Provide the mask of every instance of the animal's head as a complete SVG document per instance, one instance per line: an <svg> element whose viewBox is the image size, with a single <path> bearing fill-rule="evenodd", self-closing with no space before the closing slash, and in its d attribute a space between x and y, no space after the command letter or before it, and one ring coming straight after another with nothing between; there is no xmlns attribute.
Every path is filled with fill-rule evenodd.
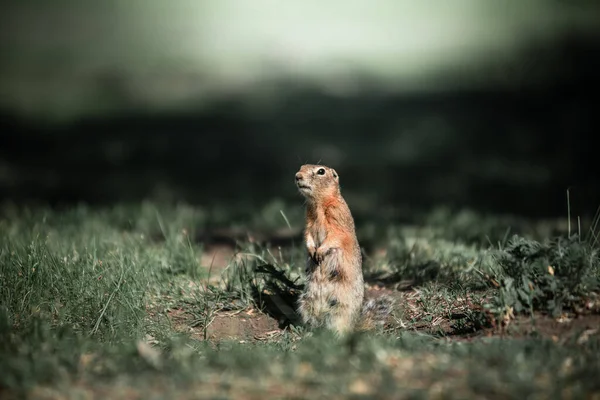
<svg viewBox="0 0 600 400"><path fill-rule="evenodd" d="M295 178L296 184L300 192L307 200L311 201L328 198L339 195L339 176L333 168L321 165L306 164L301 166L300 170L296 173Z"/></svg>

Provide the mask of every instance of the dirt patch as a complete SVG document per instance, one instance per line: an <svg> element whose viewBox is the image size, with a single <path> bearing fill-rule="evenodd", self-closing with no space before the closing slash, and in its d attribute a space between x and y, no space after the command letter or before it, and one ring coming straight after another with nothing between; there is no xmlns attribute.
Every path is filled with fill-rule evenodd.
<svg viewBox="0 0 600 400"><path fill-rule="evenodd" d="M253 308L239 311L222 311L214 315L205 332L204 328L201 324L194 326L192 316L180 309L169 310L169 314L174 326L177 331L189 333L194 339L201 340L208 340L216 343L225 340L234 340L242 342L246 342L260 340L266 340L272 337L275 337L283 332L279 327L276 320L260 312Z"/></svg>
<svg viewBox="0 0 600 400"><path fill-rule="evenodd" d="M253 309L249 309L241 312L229 313L224 312L217 314L207 330L207 339L216 342L223 340L235 340L244 341L265 340L282 332L279 328L277 321Z"/></svg>
<svg viewBox="0 0 600 400"><path fill-rule="evenodd" d="M580 342L584 341L591 336L595 336L600 335L600 315L582 315L569 317L565 315L558 318L553 318L547 315L539 314L535 314L533 318L526 316L519 316L512 320L506 328L499 334L516 338L530 337L535 335L550 338L555 341L562 342L573 340Z"/></svg>

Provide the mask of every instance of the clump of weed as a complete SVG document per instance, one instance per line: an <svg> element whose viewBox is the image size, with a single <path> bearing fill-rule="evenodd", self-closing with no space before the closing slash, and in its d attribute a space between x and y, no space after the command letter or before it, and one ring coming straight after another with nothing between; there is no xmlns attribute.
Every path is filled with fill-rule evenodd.
<svg viewBox="0 0 600 400"><path fill-rule="evenodd" d="M384 283L399 283L399 289L411 286L421 286L429 282L436 282L451 285L460 282L462 286L467 286L472 289L487 289L487 282L482 277L485 271L489 271L490 258L488 252L471 245L459 244L440 239L423 236L418 232L410 232L395 228L389 230L385 258L380 265L370 262L365 273L367 281L378 281Z"/></svg>
<svg viewBox="0 0 600 400"><path fill-rule="evenodd" d="M276 256L268 249L251 243L247 245L245 251L238 253L236 259L228 268L223 277L224 281L225 291L228 295L230 300L238 300L247 306L251 305L267 313L284 325L297 323L298 319L295 310L297 298L304 286L299 282L300 278L298 267L293 261L297 257L291 256L292 261L287 262L280 256Z"/></svg>
<svg viewBox="0 0 600 400"><path fill-rule="evenodd" d="M89 249L88 253L83 252L84 248L73 244L74 240L69 242L34 238L28 242L21 240L8 240L0 245L0 306L8 312L16 327L25 327L35 315L52 322L52 326L69 326L77 332L114 338L131 334L136 335L143 325L145 292L147 287L147 279L137 266L144 263L139 247L132 243L130 248L101 243Z"/></svg>
<svg viewBox="0 0 600 400"><path fill-rule="evenodd" d="M574 310L587 297L598 291L600 287L600 260L598 250L587 241L581 241L577 235L569 237L559 237L542 243L515 235L510 239L505 248L496 254L495 259L503 274L500 289L493 303L497 311L512 308L516 313L540 311L546 312L554 316L560 315L563 311Z"/></svg>

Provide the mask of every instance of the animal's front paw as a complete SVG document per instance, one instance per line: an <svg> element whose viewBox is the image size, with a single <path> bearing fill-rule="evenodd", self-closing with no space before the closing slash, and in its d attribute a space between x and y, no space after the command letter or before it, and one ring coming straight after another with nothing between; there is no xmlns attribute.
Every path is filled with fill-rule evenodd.
<svg viewBox="0 0 600 400"><path fill-rule="evenodd" d="M318 248L317 248L315 252L314 261L318 264L319 264L323 261L326 256L332 253L337 251L337 248L327 247L322 246Z"/></svg>
<svg viewBox="0 0 600 400"><path fill-rule="evenodd" d="M316 248L313 246L307 246L307 251L308 253L310 258L316 263L317 263L316 258Z"/></svg>

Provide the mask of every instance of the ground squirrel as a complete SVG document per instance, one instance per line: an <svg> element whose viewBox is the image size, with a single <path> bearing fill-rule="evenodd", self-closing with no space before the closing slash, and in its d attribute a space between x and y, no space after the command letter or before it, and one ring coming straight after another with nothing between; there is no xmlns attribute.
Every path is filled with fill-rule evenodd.
<svg viewBox="0 0 600 400"><path fill-rule="evenodd" d="M341 334L347 333L355 327L360 317L364 296L364 289L361 252L355 232L354 221L349 208L341 194L338 173L333 169L325 166L308 164L301 166L295 177L297 187L306 200L306 224L304 236L308 253L307 273L307 282L304 292L300 297L298 308L304 324L313 327L325 327Z"/></svg>

